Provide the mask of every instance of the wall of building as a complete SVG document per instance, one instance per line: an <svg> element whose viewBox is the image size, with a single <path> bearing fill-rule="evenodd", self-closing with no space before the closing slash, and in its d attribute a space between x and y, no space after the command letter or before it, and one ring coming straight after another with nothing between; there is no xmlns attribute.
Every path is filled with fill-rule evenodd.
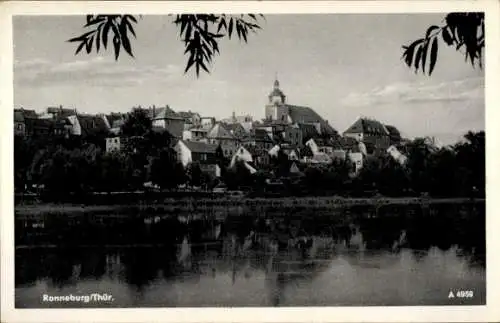
<svg viewBox="0 0 500 323"><path fill-rule="evenodd" d="M352 152L348 154L348 156L349 160L353 163L355 168L355 172L357 173L362 169L363 165L363 154L358 152L354 153Z"/></svg>
<svg viewBox="0 0 500 323"><path fill-rule="evenodd" d="M120 137L108 137L110 138L106 138L106 152L109 153L115 151L120 151L121 149L121 142Z"/></svg>
<svg viewBox="0 0 500 323"><path fill-rule="evenodd" d="M353 138L359 141L363 141L364 138L363 133L344 133L343 136L346 137Z"/></svg>
<svg viewBox="0 0 500 323"><path fill-rule="evenodd" d="M176 145L174 149L176 152L178 161L185 167L190 163L192 162L192 157L191 152L187 147L182 141L179 141Z"/></svg>
<svg viewBox="0 0 500 323"><path fill-rule="evenodd" d="M75 116L68 116L68 120L69 120L72 126L70 134L79 136L82 134L82 130L79 122L77 117Z"/></svg>
<svg viewBox="0 0 500 323"><path fill-rule="evenodd" d="M302 146L303 138L301 128L287 127L285 131L285 140L287 140L292 145L298 146Z"/></svg>
<svg viewBox="0 0 500 323"><path fill-rule="evenodd" d="M20 136L24 136L25 134L25 129L26 131L25 124L22 122L15 122L14 125L14 135Z"/></svg>

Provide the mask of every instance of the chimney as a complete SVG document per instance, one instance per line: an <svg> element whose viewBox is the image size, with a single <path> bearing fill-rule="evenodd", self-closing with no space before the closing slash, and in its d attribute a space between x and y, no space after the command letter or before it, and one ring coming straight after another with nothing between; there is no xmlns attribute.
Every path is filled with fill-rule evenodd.
<svg viewBox="0 0 500 323"><path fill-rule="evenodd" d="M63 110L63 106L61 104L59 107L61 111Z"/></svg>

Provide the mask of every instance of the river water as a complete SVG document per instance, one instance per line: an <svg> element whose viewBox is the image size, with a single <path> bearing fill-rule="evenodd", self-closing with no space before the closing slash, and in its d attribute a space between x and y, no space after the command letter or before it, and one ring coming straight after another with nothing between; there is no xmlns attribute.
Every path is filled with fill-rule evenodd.
<svg viewBox="0 0 500 323"><path fill-rule="evenodd" d="M44 221L16 223L15 305L19 308L72 307L130 307L305 306L480 305L486 302L484 219L484 205L441 205L427 209L419 206L391 208L375 211L369 208L352 208L348 210L268 210L257 215L247 210L230 211L222 218L198 214L198 220L186 215L178 216L173 222L171 214L144 214L136 218L132 224L105 222L106 216L92 215L91 220L66 222L73 224L60 227L62 221L51 221L56 215L47 216ZM110 295L108 300L86 302L84 296L96 293ZM50 297L73 295L73 301L50 301Z"/></svg>

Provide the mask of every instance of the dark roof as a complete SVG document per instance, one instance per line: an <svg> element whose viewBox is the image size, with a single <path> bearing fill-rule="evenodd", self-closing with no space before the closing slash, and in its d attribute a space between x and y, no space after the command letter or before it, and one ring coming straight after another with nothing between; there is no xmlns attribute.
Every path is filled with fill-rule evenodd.
<svg viewBox="0 0 500 323"><path fill-rule="evenodd" d="M243 145L244 148L253 156L261 156L269 154L267 153L269 152L265 149L263 149L253 145Z"/></svg>
<svg viewBox="0 0 500 323"><path fill-rule="evenodd" d="M181 112L177 112L177 115L182 118L186 119L191 118L196 115L198 114L195 112L187 111L189 112L183 111L179 111Z"/></svg>
<svg viewBox="0 0 500 323"><path fill-rule="evenodd" d="M269 97L277 96L284 97L285 97L284 93L278 88L274 88L276 89L273 89L269 95Z"/></svg>
<svg viewBox="0 0 500 323"><path fill-rule="evenodd" d="M233 123L229 124L225 123L224 126L225 130L226 129L235 136L239 138L244 137L247 132L243 126L239 123Z"/></svg>
<svg viewBox="0 0 500 323"><path fill-rule="evenodd" d="M52 114L56 114L59 116L65 117L69 116L76 115L76 113L74 109L67 109L60 107L48 107L47 109L47 113Z"/></svg>
<svg viewBox="0 0 500 323"><path fill-rule="evenodd" d="M24 116L24 114L20 111L14 110L14 122L23 122L25 121Z"/></svg>
<svg viewBox="0 0 500 323"><path fill-rule="evenodd" d="M37 113L33 110L27 110L22 108L20 109L14 109L14 115L15 121L19 120L21 120L17 122L22 122L26 119L37 119L38 117Z"/></svg>
<svg viewBox="0 0 500 323"><path fill-rule="evenodd" d="M191 152L200 153L215 153L217 149L218 145L205 143L204 142L188 141L182 141Z"/></svg>
<svg viewBox="0 0 500 323"><path fill-rule="evenodd" d="M218 123L208 132L207 136L208 138L221 139L235 139L235 138L225 127L222 123Z"/></svg>
<svg viewBox="0 0 500 323"><path fill-rule="evenodd" d="M315 125L311 124L305 124L299 123L298 125L302 133L303 138L306 139L315 138L319 136L319 134Z"/></svg>
<svg viewBox="0 0 500 323"><path fill-rule="evenodd" d="M25 119L25 121L27 128L32 130L37 129L52 129L55 124L54 120L50 119L30 118L29 119Z"/></svg>
<svg viewBox="0 0 500 323"><path fill-rule="evenodd" d="M62 127L66 126L67 124L68 126L72 125L68 118L66 117L57 117L55 121L55 126Z"/></svg>
<svg viewBox="0 0 500 323"><path fill-rule="evenodd" d="M112 126L118 121L117 125L124 122L125 117L123 114L117 113L112 113L110 114L105 116L109 123L110 127L114 127Z"/></svg>
<svg viewBox="0 0 500 323"><path fill-rule="evenodd" d="M82 135L91 135L99 133L104 133L108 130L105 122L101 117L92 115L77 115L77 118L80 125L82 131Z"/></svg>
<svg viewBox="0 0 500 323"><path fill-rule="evenodd" d="M333 135L338 132L330 126L324 119L311 108L302 106L289 105L287 104L289 114L291 118L293 123L301 123L306 124L319 123L321 128L321 132L329 135Z"/></svg>
<svg viewBox="0 0 500 323"><path fill-rule="evenodd" d="M388 131L390 136L396 137L400 138L401 136L400 131L395 127L391 125L385 125L385 127Z"/></svg>
<svg viewBox="0 0 500 323"><path fill-rule="evenodd" d="M384 134L388 135L389 133L385 126L380 122L376 120L364 118L359 118L356 122L351 125L344 133L363 133L380 134Z"/></svg>
<svg viewBox="0 0 500 323"><path fill-rule="evenodd" d="M160 107L152 109L149 110L149 115L153 120L162 119L184 119L178 115L178 114L167 105L166 107Z"/></svg>
<svg viewBox="0 0 500 323"><path fill-rule="evenodd" d="M268 142L272 142L272 138L269 135L268 131L265 129L255 128L257 129L252 129L251 134L251 136L254 140L259 141Z"/></svg>

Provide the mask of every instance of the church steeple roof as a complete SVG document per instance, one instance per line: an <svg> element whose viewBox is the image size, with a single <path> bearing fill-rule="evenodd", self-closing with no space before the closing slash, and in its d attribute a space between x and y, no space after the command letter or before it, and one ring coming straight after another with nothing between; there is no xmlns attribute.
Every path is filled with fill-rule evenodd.
<svg viewBox="0 0 500 323"><path fill-rule="evenodd" d="M281 103L284 103L286 98L285 94L281 91L280 86L279 79L278 81L277 75L274 82L274 86L272 91L269 95L269 100L271 101L274 99L272 98L278 97L281 99Z"/></svg>

